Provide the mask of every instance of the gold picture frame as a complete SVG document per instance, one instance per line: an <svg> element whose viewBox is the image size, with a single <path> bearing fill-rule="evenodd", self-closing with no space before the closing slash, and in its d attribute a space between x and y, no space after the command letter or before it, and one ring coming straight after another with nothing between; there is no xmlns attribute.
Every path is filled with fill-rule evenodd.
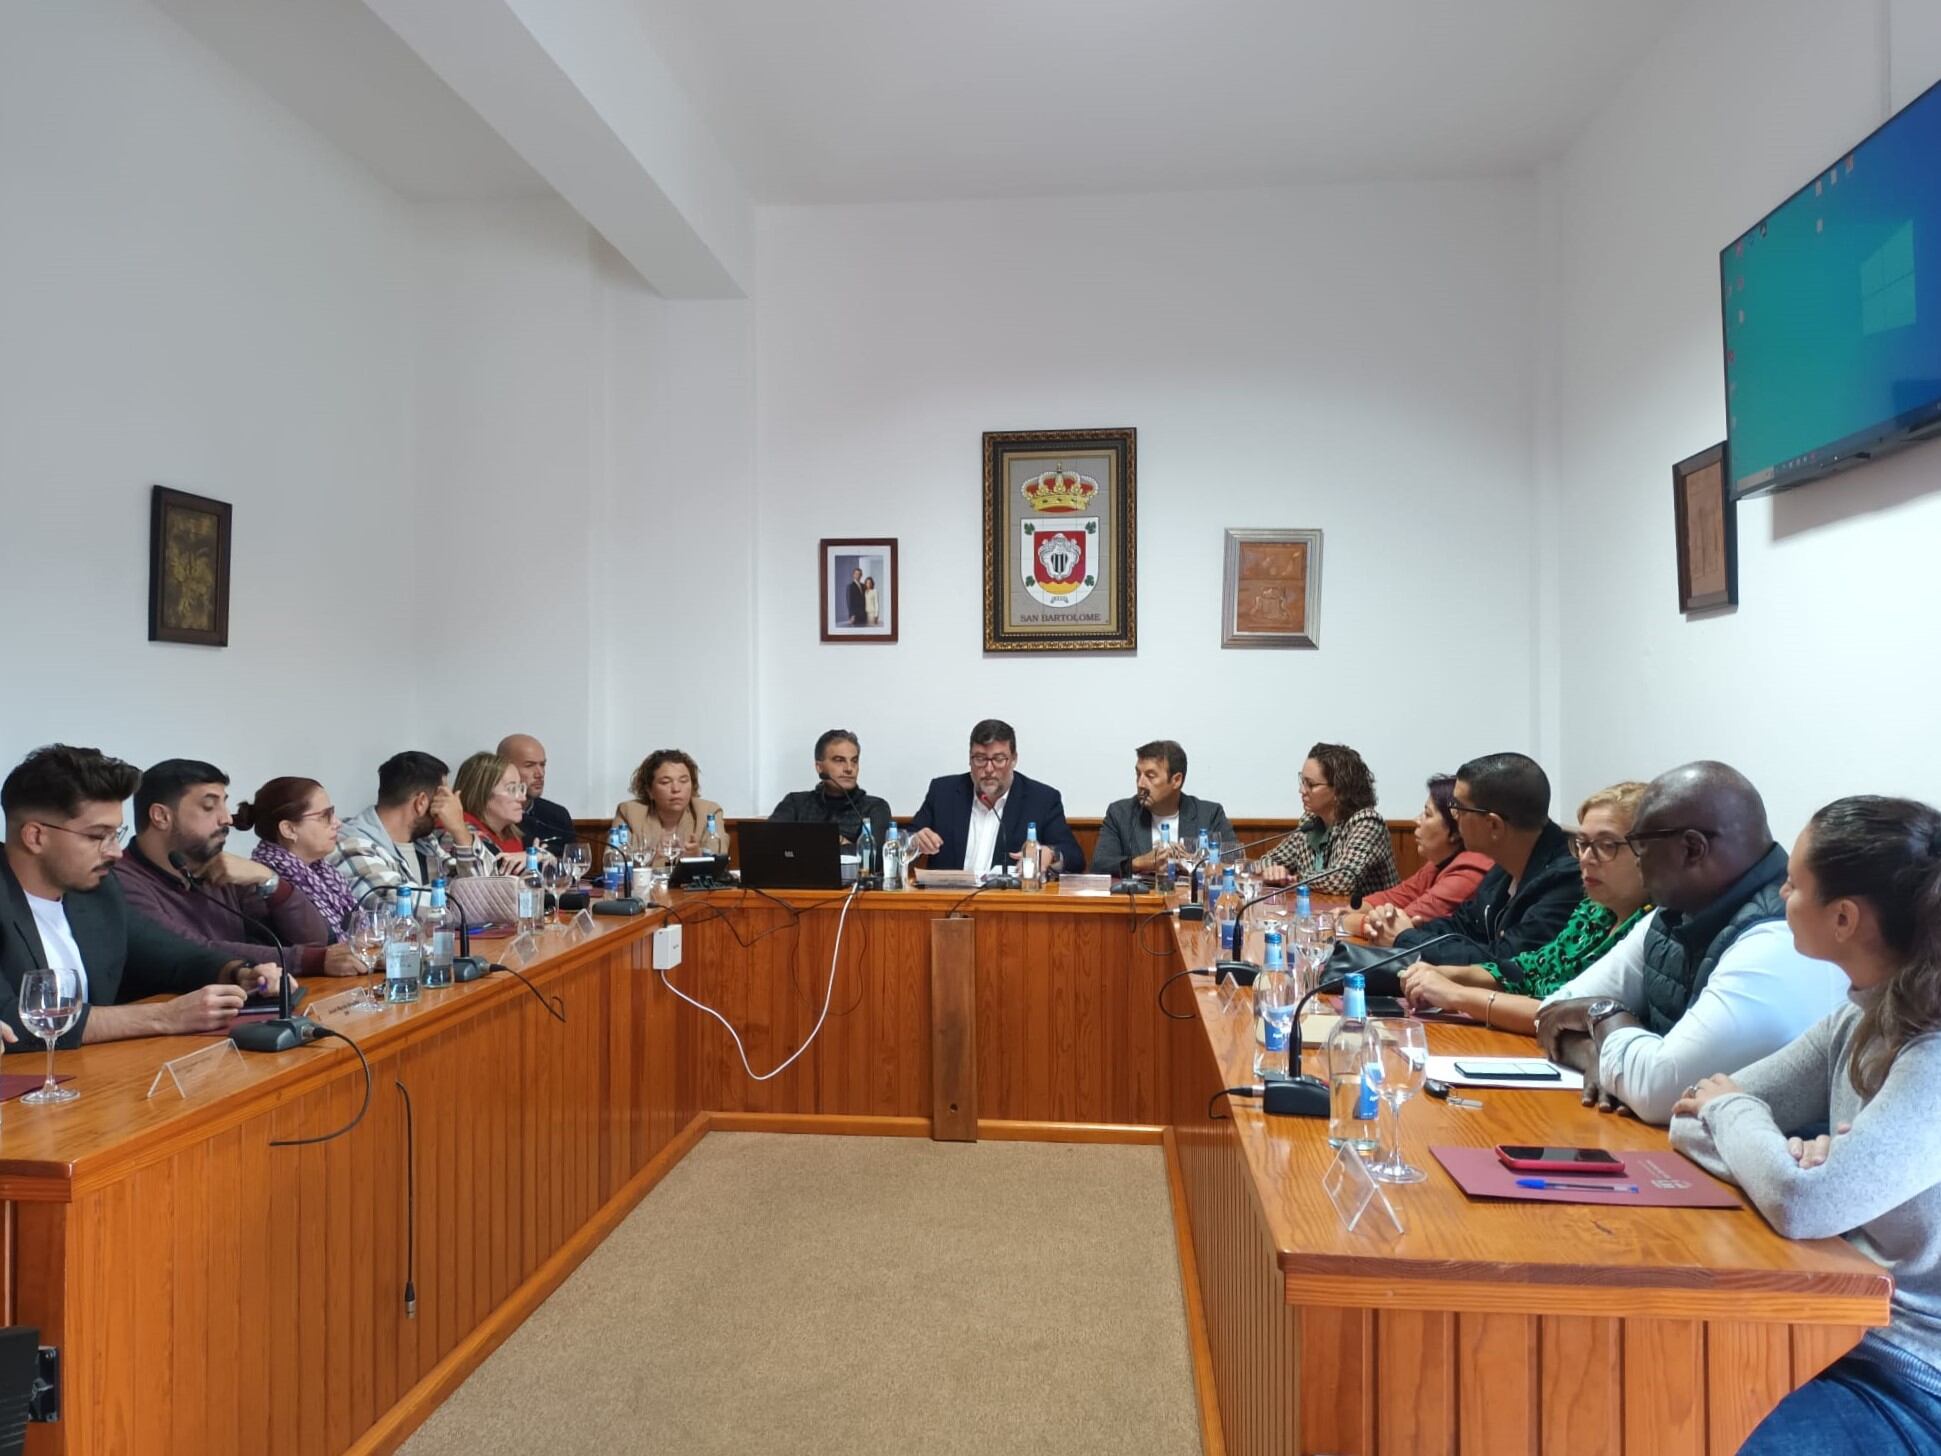
<svg viewBox="0 0 1941 1456"><path fill-rule="evenodd" d="M1136 543L1136 430L1124 429L987 432L983 435L983 527L984 650L988 652L1137 651Z"/></svg>

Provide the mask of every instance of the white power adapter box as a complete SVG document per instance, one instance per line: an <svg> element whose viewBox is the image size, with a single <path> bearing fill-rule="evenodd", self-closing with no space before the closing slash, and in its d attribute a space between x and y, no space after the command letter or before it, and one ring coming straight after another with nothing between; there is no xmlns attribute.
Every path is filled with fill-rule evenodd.
<svg viewBox="0 0 1941 1456"><path fill-rule="evenodd" d="M682 959L682 926L677 923L657 928L652 934L652 967L657 970L670 970L680 966Z"/></svg>

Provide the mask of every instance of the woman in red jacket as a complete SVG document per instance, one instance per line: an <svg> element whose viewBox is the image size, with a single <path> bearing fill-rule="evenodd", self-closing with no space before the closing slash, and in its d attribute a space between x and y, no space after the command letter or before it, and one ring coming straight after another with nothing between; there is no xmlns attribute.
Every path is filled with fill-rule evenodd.
<svg viewBox="0 0 1941 1456"><path fill-rule="evenodd" d="M1349 912L1342 926L1344 934L1379 940L1386 915L1378 912L1380 907L1395 907L1417 924L1449 914L1473 895L1493 863L1484 855L1464 849L1456 815L1452 808L1454 775L1434 775L1427 781L1428 797L1418 817L1414 837L1422 862L1416 872L1394 887L1364 896L1360 909Z"/></svg>

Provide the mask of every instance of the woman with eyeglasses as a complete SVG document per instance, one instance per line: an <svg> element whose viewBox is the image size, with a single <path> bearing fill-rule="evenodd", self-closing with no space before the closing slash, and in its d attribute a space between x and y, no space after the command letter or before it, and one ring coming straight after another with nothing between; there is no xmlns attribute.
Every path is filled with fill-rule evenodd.
<svg viewBox="0 0 1941 1456"><path fill-rule="evenodd" d="M464 810L464 821L471 833L500 855L501 872L515 872L523 866L525 845L521 825L525 810L527 792L522 775L511 761L493 752L480 751L463 761L454 777L453 788Z"/></svg>
<svg viewBox="0 0 1941 1456"><path fill-rule="evenodd" d="M1431 966L1420 962L1402 973L1402 991L1411 1004L1464 1013L1495 1029L1533 1034L1537 1011L1544 997L1570 981L1629 934L1650 911L1638 859L1624 844L1647 784L1627 780L1591 794L1579 808L1579 829L1567 839L1578 862L1585 896L1557 936L1547 944L1516 956L1510 965Z"/></svg>
<svg viewBox="0 0 1941 1456"><path fill-rule="evenodd" d="M342 825L326 791L318 781L307 777L287 776L272 779L261 786L253 798L240 803L231 814L235 828L256 833L259 841L250 856L307 897L329 927L341 928L354 906L354 897L347 881L322 863L335 848Z"/></svg>
<svg viewBox="0 0 1941 1456"><path fill-rule="evenodd" d="M1455 777L1440 773L1427 780L1428 797L1418 816L1414 836L1422 866L1395 887L1365 896L1360 909L1347 913L1341 928L1343 935L1365 937L1392 944L1393 931L1383 938L1380 928L1393 922L1398 912L1415 924L1445 916L1471 898L1494 863L1486 856L1464 848L1458 817L1453 807Z"/></svg>
<svg viewBox="0 0 1941 1456"><path fill-rule="evenodd" d="M1304 816L1296 828L1263 857L1263 880L1270 885L1307 880L1314 893L1361 897L1395 886L1399 879L1387 825L1376 807L1375 781L1358 751L1340 744L1315 743L1300 770L1299 787Z"/></svg>
<svg viewBox="0 0 1941 1456"><path fill-rule="evenodd" d="M1783 887L1787 924L1801 954L1837 964L1851 984L1847 1002L1791 1044L1729 1076L1711 1075L1689 1088L1674 1109L1670 1132L1673 1147L1739 1185L1780 1234L1797 1239L1845 1237L1893 1276L1889 1323L1780 1402L1740 1448L1741 1456L1941 1451L1941 812L1915 800L1864 796L1840 799L1816 812L1793 846ZM1831 1134L1802 1138L1799 1130L1830 1126Z"/></svg>

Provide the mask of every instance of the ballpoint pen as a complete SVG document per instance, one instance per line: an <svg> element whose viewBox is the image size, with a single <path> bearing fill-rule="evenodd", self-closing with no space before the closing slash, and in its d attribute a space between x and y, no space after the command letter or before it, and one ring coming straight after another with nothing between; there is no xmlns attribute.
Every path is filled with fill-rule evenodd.
<svg viewBox="0 0 1941 1456"><path fill-rule="evenodd" d="M1518 1178L1515 1185L1521 1188L1556 1191L1580 1191L1622 1193L1637 1193L1638 1187L1634 1184L1619 1184L1563 1181L1540 1178Z"/></svg>

